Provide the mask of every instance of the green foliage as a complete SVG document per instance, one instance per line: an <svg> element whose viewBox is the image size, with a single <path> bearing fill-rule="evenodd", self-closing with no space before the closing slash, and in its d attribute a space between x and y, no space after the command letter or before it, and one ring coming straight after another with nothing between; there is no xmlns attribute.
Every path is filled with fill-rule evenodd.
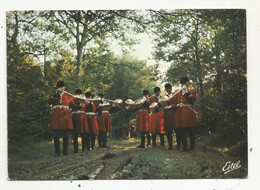
<svg viewBox="0 0 260 190"><path fill-rule="evenodd" d="M141 62L136 59L126 55L121 59L116 60L113 64L113 71L110 76L111 81L110 82L111 90L107 92L108 96L113 97L118 97L125 100L129 98L134 99L140 98L142 95L142 91L145 89L150 89L155 86L155 81L157 80L152 79L153 75L153 69L146 66L145 62Z"/></svg>
<svg viewBox="0 0 260 190"><path fill-rule="evenodd" d="M152 88L158 85L159 79L158 65L148 67L144 61L140 61L125 52L124 57L116 57L110 49L109 39L114 38L120 41L122 48L131 46L137 42L127 35L132 32L143 32L152 31L156 36L154 40L155 44L154 59L166 61L171 65L166 74L165 80L177 85L181 77L185 76L192 80L192 86L199 94L194 108L198 111L199 124L206 131L218 132L224 135L230 131L236 131L236 139L241 141L241 136L246 137L247 131L247 103L246 48L246 23L245 10L231 9L233 10L166 10L154 11L138 10L74 11L19 11L7 12L7 62L8 76L7 80L8 94L8 136L11 141L31 141L35 139L47 139L51 136L47 130L50 111L47 102L48 95L54 91L57 80L64 80L68 91L72 93L78 88L84 91L91 91L95 96L102 91L108 99L120 98L124 100L129 98L134 99L141 98L143 89L148 89L152 95ZM126 128L130 125L128 121L134 118L134 114L114 109L114 126Z"/></svg>
<svg viewBox="0 0 260 190"><path fill-rule="evenodd" d="M132 46L135 42L125 36L123 29L130 21L134 27L142 23L134 24L134 11L28 11L13 12L7 12L7 37L8 41L7 56L8 77L7 81L8 91L8 138L10 142L31 142L44 139L47 140L51 138L51 134L48 130L50 111L47 101L49 94L54 92L57 80L63 80L66 84L66 90L72 94L78 88L84 91L90 91L95 95L101 92L105 93L106 97L110 99L120 98L124 100L130 97L134 99L142 96L142 89L151 89L156 79L155 75L158 73L154 67L147 67L145 62L138 61L137 59L130 56L125 56L122 58L116 58L110 50L106 37L109 36L120 37L123 45ZM112 121L116 128L128 128L128 121L133 118L134 114L115 109L111 112L115 114ZM123 27L121 24L122 19L125 19ZM80 36L81 42L74 34ZM76 40L76 44L72 39L74 36Z"/></svg>
<svg viewBox="0 0 260 190"><path fill-rule="evenodd" d="M24 57L24 61L20 57L21 62L16 63L15 67L12 67L13 63L8 62L12 65L8 65L8 80L7 78L8 86L8 138L11 142L15 141L19 142L23 142L35 140L45 139L47 134L46 130L46 126L48 122L48 107L46 104L47 99L45 93L46 87L44 83L42 73L40 68L28 57Z"/></svg>
<svg viewBox="0 0 260 190"><path fill-rule="evenodd" d="M192 81L192 85L198 93L198 97L195 106L198 111L199 120L199 124L207 130L214 132L220 132L224 137L226 133L233 131L234 141L238 140L245 139L247 135L247 90L246 67L246 15L244 10L232 9L234 10L169 10L165 11L151 12L152 16L161 26L152 24L152 27L155 27L158 34L156 49L154 53L156 59L171 62L171 66L167 72L166 79L174 84L178 84L181 77L186 76Z"/></svg>

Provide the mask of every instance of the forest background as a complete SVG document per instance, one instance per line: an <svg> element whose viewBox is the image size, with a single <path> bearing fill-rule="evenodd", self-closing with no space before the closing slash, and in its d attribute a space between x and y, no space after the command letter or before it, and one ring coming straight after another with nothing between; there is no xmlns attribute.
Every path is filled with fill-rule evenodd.
<svg viewBox="0 0 260 190"><path fill-rule="evenodd" d="M252 175L249 175L249 179L243 180L206 180L199 181L195 180L187 181L186 179L184 184L182 180L174 180L174 185L180 189L186 189L191 186L189 182L191 182L193 187L199 187L203 189L214 188L228 188L242 189L245 187L251 189L256 187L258 183L254 183L258 180L254 175L258 170L256 163L258 162L257 155L256 155L258 147L256 146L258 130L257 123L258 111L257 105L259 104L253 99L257 99L259 92L259 83L257 83L258 75L257 76L259 70L257 64L258 59L257 48L259 45L259 35L258 37L259 29L259 24L258 20L259 16L258 10L259 6L259 2L253 0L248 2L236 1L231 0L214 2L208 1L193 1L188 3L184 0L182 5L178 2L173 1L170 3L165 1L161 1L157 3L153 2L148 6L157 7L162 7L166 8L171 7L184 7L188 8L193 7L203 8L212 7L216 7L221 9L224 7L232 7L236 8L245 7L247 10L247 23L248 53L248 68L249 90L248 102L250 114L248 116L249 128L251 129L249 132L249 138L250 156L250 166L251 170L249 170ZM16 10L29 8L34 10L35 3L21 5L21 3L8 1L0 8L4 9L7 5L7 10L18 9ZM65 8L69 6L75 7L75 4L71 4L66 1L67 3L57 4L45 0L41 7L37 6L37 9L47 8L48 9L56 5L56 9ZM133 7L138 7L143 8L147 7L147 1L138 1L138 3L131 1L131 3L113 5L120 8ZM152 183L148 183L146 187L152 189L159 188L161 181L159 180ZM46 182L44 183L41 182L41 186L45 186L49 188L56 188L52 184L54 182ZM130 187L136 187L142 184L140 181L133 181L131 184L129 180ZM26 185L19 182L9 184L8 187L18 185L16 186ZM6 36L4 31L5 19L1 26L1 34L5 34L2 36ZM90 4L85 2L80 4L80 7L84 6L87 7L94 7ZM92 181L87 187L92 187L100 188L100 185L94 186ZM101 7L111 7L112 4L103 3ZM2 138L2 143L5 144L5 129ZM172 185L171 181L164 181L164 185ZM1 76L6 76L4 68L1 72ZM110 184L110 181L103 181L102 184ZM1 58L5 63L6 54ZM1 46L1 50L5 52L5 46ZM6 85L2 85L2 90L5 91ZM6 12L2 12L2 17L6 16ZM2 110L5 110L5 102L2 106ZM4 153L0 160L5 160ZM3 118L4 122L6 116L4 111ZM5 146L1 151L5 152ZM116 183L117 187L122 183ZM252 184L249 187L248 183ZM123 182L124 188L126 188Z"/></svg>
<svg viewBox="0 0 260 190"><path fill-rule="evenodd" d="M28 143L36 141L50 140L52 136L48 128L51 108L47 103L48 95L54 92L56 81L63 80L67 85L67 91L72 93L78 88L84 91L91 91L95 96L102 91L108 99L120 98L124 100L130 98L134 100L141 97L143 89L148 89L152 95L154 86L161 86L163 91L163 83L169 82L178 87L180 77L187 76L192 82L192 88L197 91L198 95L195 107L198 113L199 130L201 134L218 134L221 141L227 141L230 145L240 142L247 143L247 68L246 45L246 11L242 9L230 9L212 10L207 9L203 10L98 10L76 11L10 11L6 13L7 35L7 77L8 99L8 143ZM154 46L152 59L158 62L163 61L167 65L165 74L161 74L159 64L146 64L148 60L142 60L130 54L131 50L138 42L133 35L145 33L152 39ZM111 113L114 137L122 137L134 130L135 114L119 108ZM121 57L113 52L112 45L115 41L121 48Z"/></svg>

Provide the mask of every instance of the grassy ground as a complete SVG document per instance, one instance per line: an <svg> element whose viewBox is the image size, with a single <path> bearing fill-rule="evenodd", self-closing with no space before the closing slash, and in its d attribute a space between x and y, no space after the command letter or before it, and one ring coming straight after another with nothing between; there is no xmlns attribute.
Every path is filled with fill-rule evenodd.
<svg viewBox="0 0 260 190"><path fill-rule="evenodd" d="M168 150L160 146L142 149L136 148L140 140L132 138L124 140L108 138L108 145L112 148L96 148L92 151L84 152L73 154L72 142L69 143L69 156L54 157L54 151L53 142L42 142L24 145L8 145L8 167L10 180L65 180L88 179L175 179L228 178L245 178L247 175L247 157L243 154L234 154L235 150L235 146L231 147L223 147L211 145L212 137L198 137L196 144L196 150L192 152L184 152L176 150L176 144L174 144L173 150ZM221 170L229 160L232 163L240 162L240 168L226 174Z"/></svg>

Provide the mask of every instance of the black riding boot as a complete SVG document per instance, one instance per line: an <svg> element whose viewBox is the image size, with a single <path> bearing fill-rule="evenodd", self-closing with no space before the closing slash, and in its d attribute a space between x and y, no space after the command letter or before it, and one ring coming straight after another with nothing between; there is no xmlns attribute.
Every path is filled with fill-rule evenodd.
<svg viewBox="0 0 260 190"><path fill-rule="evenodd" d="M172 133L171 132L167 132L167 137L169 146L168 149L171 150L172 150L173 139L172 138Z"/></svg>
<svg viewBox="0 0 260 190"><path fill-rule="evenodd" d="M78 135L79 134L75 133L73 135L73 141L74 151L72 152L77 153L78 151Z"/></svg>
<svg viewBox="0 0 260 190"><path fill-rule="evenodd" d="M178 150L180 150L181 146L181 134L180 129L176 129L175 131L176 135L177 147Z"/></svg>
<svg viewBox="0 0 260 190"><path fill-rule="evenodd" d="M160 145L163 147L165 147L164 139L164 135L162 134L160 134Z"/></svg>
<svg viewBox="0 0 260 190"><path fill-rule="evenodd" d="M107 146L107 133L104 133L103 140L103 147L105 148L109 148L111 147Z"/></svg>
<svg viewBox="0 0 260 190"><path fill-rule="evenodd" d="M156 134L152 134L152 146L155 147L156 145Z"/></svg>
<svg viewBox="0 0 260 190"><path fill-rule="evenodd" d="M63 155L68 155L68 137L69 136L65 135L63 137Z"/></svg>
<svg viewBox="0 0 260 190"><path fill-rule="evenodd" d="M95 135L91 135L91 149L93 150L95 146L95 139L96 139Z"/></svg>
<svg viewBox="0 0 260 190"><path fill-rule="evenodd" d="M103 137L102 133L100 132L98 136L98 144L101 149L103 147L102 143Z"/></svg>
<svg viewBox="0 0 260 190"><path fill-rule="evenodd" d="M86 134L84 133L81 134L82 144L82 150L83 152L86 151Z"/></svg>
<svg viewBox="0 0 260 190"><path fill-rule="evenodd" d="M60 156L60 148L59 141L59 137L54 137L54 144L55 152L55 156Z"/></svg>
<svg viewBox="0 0 260 190"><path fill-rule="evenodd" d="M150 145L151 139L150 133L146 132L147 142L147 147L151 146Z"/></svg>
<svg viewBox="0 0 260 190"><path fill-rule="evenodd" d="M137 148L145 148L144 143L145 145L145 132L141 132L141 143L138 147L137 145Z"/></svg>
<svg viewBox="0 0 260 190"><path fill-rule="evenodd" d="M183 132L182 137L182 149L183 151L187 151L187 137L186 132Z"/></svg>
<svg viewBox="0 0 260 190"><path fill-rule="evenodd" d="M90 150L90 134L86 134L86 146L87 150Z"/></svg>

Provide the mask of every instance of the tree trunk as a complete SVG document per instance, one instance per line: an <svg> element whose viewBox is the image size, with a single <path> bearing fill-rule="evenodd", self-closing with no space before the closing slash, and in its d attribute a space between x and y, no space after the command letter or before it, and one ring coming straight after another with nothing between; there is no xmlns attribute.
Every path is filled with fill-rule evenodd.
<svg viewBox="0 0 260 190"><path fill-rule="evenodd" d="M220 63L220 56L217 44L217 40L216 31L215 33L214 40L215 52L216 60L215 62L217 75L216 76L216 85L217 93L220 94L222 93L222 71Z"/></svg>
<svg viewBox="0 0 260 190"><path fill-rule="evenodd" d="M199 39L198 28L198 21L195 26L195 39L193 39L193 43L195 48L195 55L196 63L198 74L199 84L199 88L201 100L201 104L202 118L201 117L202 123L202 127L204 128L205 132L208 132L208 126L206 129L207 124L206 123L206 119L205 121L206 115L205 104L204 91L202 75L202 70L200 61L199 50L198 43Z"/></svg>
<svg viewBox="0 0 260 190"><path fill-rule="evenodd" d="M17 12L13 13L15 14L15 31L12 37L11 44L12 42L14 50L13 53L14 59L13 64L15 64L14 71L15 80L13 88L13 103L15 106L16 102L17 92L16 83L18 75L18 70L17 68L19 64L20 52L19 46L17 40L18 35L19 31L19 22Z"/></svg>
<svg viewBox="0 0 260 190"><path fill-rule="evenodd" d="M77 59L76 74L78 78L77 81L77 85L80 86L81 82L80 77L80 73L82 65L82 60L83 48L86 44L85 39L86 41L86 32L87 26L85 25L83 25L83 31L84 32L80 33L80 28L79 30L80 24L79 20L78 22L77 20L76 33L76 40L77 54L76 61ZM80 38L81 36L81 40Z"/></svg>
<svg viewBox="0 0 260 190"><path fill-rule="evenodd" d="M79 24L79 22L77 22L76 33L76 41L77 53L76 62L77 60L76 67L77 82L77 86L80 86L80 76L81 64L82 66L81 62L82 58L83 42L82 43L83 37L82 37L80 41L80 37Z"/></svg>

